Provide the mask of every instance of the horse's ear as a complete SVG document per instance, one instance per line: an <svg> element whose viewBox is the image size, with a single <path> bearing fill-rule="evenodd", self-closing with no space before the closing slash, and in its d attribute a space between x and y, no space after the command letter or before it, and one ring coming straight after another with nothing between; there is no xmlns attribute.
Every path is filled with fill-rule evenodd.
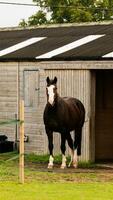
<svg viewBox="0 0 113 200"><path fill-rule="evenodd" d="M48 76L46 79L47 84L49 84L50 80Z"/></svg>
<svg viewBox="0 0 113 200"><path fill-rule="evenodd" d="M57 82L57 77L55 75L54 80L55 85Z"/></svg>

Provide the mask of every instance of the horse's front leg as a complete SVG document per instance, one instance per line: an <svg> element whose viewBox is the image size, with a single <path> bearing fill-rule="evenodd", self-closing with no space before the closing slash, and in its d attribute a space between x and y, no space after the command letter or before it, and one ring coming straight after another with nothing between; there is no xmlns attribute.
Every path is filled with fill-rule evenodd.
<svg viewBox="0 0 113 200"><path fill-rule="evenodd" d="M46 129L46 131L48 138L48 146L50 155L49 160L48 167L49 169L53 168L53 160L54 162L53 153L53 132L50 130Z"/></svg>
<svg viewBox="0 0 113 200"><path fill-rule="evenodd" d="M61 146L62 156L62 160L61 169L67 168L66 167L66 158L65 153L66 147L65 142L66 144L66 138L64 133L61 133Z"/></svg>

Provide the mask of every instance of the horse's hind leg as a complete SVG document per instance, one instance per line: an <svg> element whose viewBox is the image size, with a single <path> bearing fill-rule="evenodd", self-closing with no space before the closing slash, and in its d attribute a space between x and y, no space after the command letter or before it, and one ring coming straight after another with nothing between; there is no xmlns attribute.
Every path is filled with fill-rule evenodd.
<svg viewBox="0 0 113 200"><path fill-rule="evenodd" d="M78 156L82 155L81 154L81 142L82 132L82 128L79 128L75 130L75 134L74 145L74 151L73 164L74 167L77 167L78 163Z"/></svg>
<svg viewBox="0 0 113 200"><path fill-rule="evenodd" d="M53 168L53 160L54 162L53 153L53 132L50 130L46 129L46 131L48 138L48 146L50 155L49 159L48 168Z"/></svg>
<svg viewBox="0 0 113 200"><path fill-rule="evenodd" d="M68 167L70 167L73 161L74 151L74 147L72 138L70 133L69 131L66 138L71 151L71 159L68 165Z"/></svg>
<svg viewBox="0 0 113 200"><path fill-rule="evenodd" d="M62 156L62 160L61 169L64 169L66 166L66 158L65 153L66 147L65 142L66 144L66 138L65 133L61 133L61 146Z"/></svg>

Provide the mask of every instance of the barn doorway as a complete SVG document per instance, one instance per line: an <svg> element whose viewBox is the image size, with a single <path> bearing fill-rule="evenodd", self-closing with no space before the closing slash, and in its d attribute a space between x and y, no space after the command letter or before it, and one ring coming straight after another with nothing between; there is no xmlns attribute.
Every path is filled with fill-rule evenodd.
<svg viewBox="0 0 113 200"><path fill-rule="evenodd" d="M39 134L39 128L38 124L39 122L38 117L39 113L39 105L40 85L40 77L39 70L33 70L26 69L23 73L23 93L24 97L25 113L25 135L28 136L28 143L25 143L25 151L28 152L35 152L37 148L37 143L40 132Z"/></svg>
<svg viewBox="0 0 113 200"><path fill-rule="evenodd" d="M96 112L96 116L95 137L95 157L97 161L113 161L113 70L97 70L96 73Z"/></svg>

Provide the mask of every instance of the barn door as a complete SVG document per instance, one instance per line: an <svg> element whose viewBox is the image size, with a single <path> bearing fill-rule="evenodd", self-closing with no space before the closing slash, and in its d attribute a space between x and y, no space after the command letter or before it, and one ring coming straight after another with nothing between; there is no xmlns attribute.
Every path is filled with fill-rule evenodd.
<svg viewBox="0 0 113 200"><path fill-rule="evenodd" d="M27 143L25 143L25 151L28 152L36 152L38 140L40 139L39 130L38 132L39 122L38 116L39 114L39 79L39 71L37 70L25 70L24 73L24 95L25 113L25 136L26 134L29 138L29 142Z"/></svg>
<svg viewBox="0 0 113 200"><path fill-rule="evenodd" d="M38 106L39 100L39 71L37 70L25 70L24 73L24 95L25 107L28 108L36 108Z"/></svg>

